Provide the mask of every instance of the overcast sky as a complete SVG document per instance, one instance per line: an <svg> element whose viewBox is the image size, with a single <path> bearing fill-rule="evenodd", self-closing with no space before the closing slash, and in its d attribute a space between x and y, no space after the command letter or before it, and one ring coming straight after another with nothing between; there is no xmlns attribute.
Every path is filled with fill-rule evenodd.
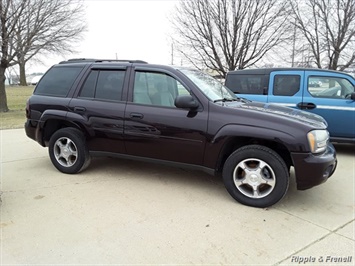
<svg viewBox="0 0 355 266"><path fill-rule="evenodd" d="M115 59L117 55L117 59L139 59L147 61L150 63L167 64L171 64L171 24L168 19L173 13L178 2L178 0L85 0L86 10L86 19L88 27L83 39L77 46L78 53L61 57L55 56L43 59L45 65L33 64L28 64L27 74L35 72L43 72L52 65L62 60L73 58L96 58Z"/></svg>

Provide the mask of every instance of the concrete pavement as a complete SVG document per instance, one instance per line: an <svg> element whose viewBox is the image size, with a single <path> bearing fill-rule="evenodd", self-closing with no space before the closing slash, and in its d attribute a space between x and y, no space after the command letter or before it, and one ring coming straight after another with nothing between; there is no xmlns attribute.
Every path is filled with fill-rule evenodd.
<svg viewBox="0 0 355 266"><path fill-rule="evenodd" d="M0 131L1 187L2 194L1 217L1 265L38 265L69 264L73 265L102 264L110 265L125 264L190 264L305 265L355 265L355 255L354 211L355 205L354 179L355 175L355 147L351 145L336 145L339 163L337 171L326 183L306 191L296 191L293 174L288 194L280 203L268 209L257 209L244 206L234 201L226 191L221 180L203 173L125 160L106 158L94 158L89 168L82 173L75 175L60 174L52 165L46 149L26 137L23 129Z"/></svg>

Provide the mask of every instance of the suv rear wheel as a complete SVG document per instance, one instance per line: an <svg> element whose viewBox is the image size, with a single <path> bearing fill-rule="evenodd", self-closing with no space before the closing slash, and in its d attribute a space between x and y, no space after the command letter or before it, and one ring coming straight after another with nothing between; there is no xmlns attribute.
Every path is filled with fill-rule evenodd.
<svg viewBox="0 0 355 266"><path fill-rule="evenodd" d="M49 155L52 162L55 167L60 171L64 173L70 174L74 174L79 172L85 169L89 165L90 161L90 155L86 143L84 135L78 130L73 128L64 128L55 132L51 137L49 143Z"/></svg>
<svg viewBox="0 0 355 266"><path fill-rule="evenodd" d="M261 208L270 206L281 200L288 190L289 180L289 172L285 163L279 155L274 151L264 146L256 145L250 145L238 149L228 157L223 168L223 179L226 189L234 199L243 204L255 207L261 207Z"/></svg>

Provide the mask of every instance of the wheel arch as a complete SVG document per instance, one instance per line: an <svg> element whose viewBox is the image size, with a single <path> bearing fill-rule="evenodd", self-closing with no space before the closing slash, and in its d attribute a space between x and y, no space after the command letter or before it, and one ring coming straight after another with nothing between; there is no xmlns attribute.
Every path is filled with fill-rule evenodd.
<svg viewBox="0 0 355 266"><path fill-rule="evenodd" d="M85 127L79 124L63 119L47 119L44 123L42 129L42 139L44 146L48 146L49 141L51 137L54 133L60 129L70 127L75 128L82 132L87 139L88 135L85 129Z"/></svg>
<svg viewBox="0 0 355 266"><path fill-rule="evenodd" d="M218 173L221 173L224 165L228 157L236 150L242 147L250 145L259 145L267 147L271 149L277 153L284 161L288 169L293 166L293 162L291 157L291 153L285 145L279 142L271 140L258 138L254 137L249 137L243 136L245 137L229 137L225 142L223 146L219 155L216 168Z"/></svg>

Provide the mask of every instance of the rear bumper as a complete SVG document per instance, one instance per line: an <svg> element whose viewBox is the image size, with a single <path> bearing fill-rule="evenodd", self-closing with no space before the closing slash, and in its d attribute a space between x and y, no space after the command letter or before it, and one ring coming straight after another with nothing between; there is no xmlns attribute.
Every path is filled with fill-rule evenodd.
<svg viewBox="0 0 355 266"><path fill-rule="evenodd" d="M292 157L294 164L297 186L297 190L305 190L323 183L333 174L336 168L337 164L336 153L335 149L330 142L325 153L319 155L315 155L311 153L292 153Z"/></svg>
<svg viewBox="0 0 355 266"><path fill-rule="evenodd" d="M43 141L42 143L42 138L40 134L37 126L39 122L29 119L25 122L24 128L25 128L26 135L30 138L36 141L41 145L44 146Z"/></svg>
<svg viewBox="0 0 355 266"><path fill-rule="evenodd" d="M34 140L36 140L36 128L32 123L30 119L28 119L25 123L24 127L25 129L26 135L30 138Z"/></svg>

